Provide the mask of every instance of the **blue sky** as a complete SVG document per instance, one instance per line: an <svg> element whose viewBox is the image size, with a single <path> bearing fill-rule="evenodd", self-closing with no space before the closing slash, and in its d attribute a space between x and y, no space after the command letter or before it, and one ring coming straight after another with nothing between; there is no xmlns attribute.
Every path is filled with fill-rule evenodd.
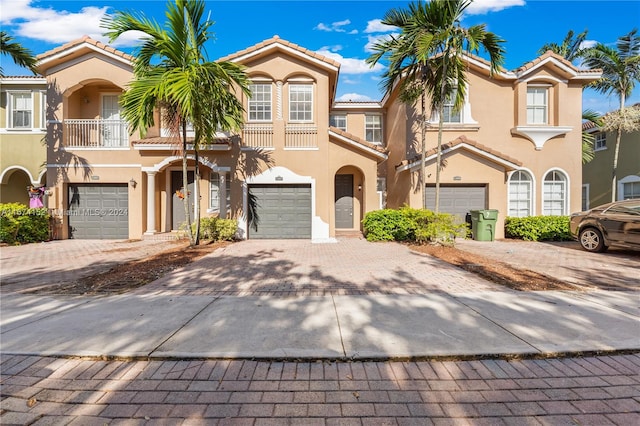
<svg viewBox="0 0 640 426"><path fill-rule="evenodd" d="M207 1L207 8L216 24L212 27L217 40L206 47L211 60L245 48L275 35L335 59L342 64L337 96L341 100L379 100L382 96L378 85L382 69L371 69L363 61L370 53L370 45L378 38L393 33L395 29L381 25L380 20L388 9L408 6L408 1L369 0L325 1L321 0L253 1ZM569 29L579 32L588 29L588 43L593 44L597 42L614 45L617 38L640 26L640 0L475 0L462 22L466 26L485 23L489 30L505 39L506 56L505 67L511 70L535 58L540 47L547 42L561 42ZM162 0L106 0L61 1L53 0L0 0L0 25L26 47L38 54L86 34L106 42L98 23L104 14L120 10L141 11L163 24L166 1ZM582 106L603 113L617 108L618 100L586 90ZM15 66L4 55L1 60L6 75L28 75L26 71ZM123 37L113 45L130 54L136 42L134 37ZM637 87L627 104L640 102L640 87Z"/></svg>

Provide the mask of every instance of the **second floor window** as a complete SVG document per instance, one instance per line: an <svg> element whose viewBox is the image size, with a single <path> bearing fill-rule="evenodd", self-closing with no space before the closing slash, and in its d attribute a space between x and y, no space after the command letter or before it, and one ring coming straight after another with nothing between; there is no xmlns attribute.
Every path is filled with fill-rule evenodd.
<svg viewBox="0 0 640 426"><path fill-rule="evenodd" d="M8 127L16 129L32 128L33 124L33 101L31 92L8 92L9 102L9 125Z"/></svg>
<svg viewBox="0 0 640 426"><path fill-rule="evenodd" d="M381 144L382 142L382 124L380 115L367 115L365 118L365 140L372 143Z"/></svg>
<svg viewBox="0 0 640 426"><path fill-rule="evenodd" d="M548 91L547 87L529 87L527 90L527 124L548 124Z"/></svg>
<svg viewBox="0 0 640 426"><path fill-rule="evenodd" d="M443 109L443 123L462 123L462 115L461 111L456 111L454 107L455 98L452 92L447 98L444 104Z"/></svg>
<svg viewBox="0 0 640 426"><path fill-rule="evenodd" d="M599 132L595 134L594 139L594 150L599 150L606 149L606 133L604 132Z"/></svg>
<svg viewBox="0 0 640 426"><path fill-rule="evenodd" d="M299 122L304 121L309 122L313 121L312 113L313 99L313 86L310 84L291 84L289 87L289 121L297 121Z"/></svg>
<svg viewBox="0 0 640 426"><path fill-rule="evenodd" d="M337 128L343 131L346 131L347 129L346 115L342 114L331 114L330 117L330 126Z"/></svg>
<svg viewBox="0 0 640 426"><path fill-rule="evenodd" d="M252 95L248 102L248 117L249 121L272 121L272 116L271 110L272 106L272 99L271 84L251 84L250 88Z"/></svg>

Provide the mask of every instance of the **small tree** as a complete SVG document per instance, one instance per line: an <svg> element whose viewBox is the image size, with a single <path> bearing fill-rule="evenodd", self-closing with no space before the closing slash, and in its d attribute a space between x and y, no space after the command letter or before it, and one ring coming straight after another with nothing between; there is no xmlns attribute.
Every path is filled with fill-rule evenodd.
<svg viewBox="0 0 640 426"><path fill-rule="evenodd" d="M628 131L625 123L629 123L628 116L624 111L626 98L630 96L635 86L640 80L640 38L637 33L637 28L618 39L615 49L601 43L584 51L584 64L589 68L602 70L602 77L590 85L596 90L604 94L613 95L618 97L620 104L619 111L620 120L611 119L610 123L616 123L617 127L608 127L616 133L616 142L614 150L611 181L612 202L616 200L617 172L620 144L622 133Z"/></svg>

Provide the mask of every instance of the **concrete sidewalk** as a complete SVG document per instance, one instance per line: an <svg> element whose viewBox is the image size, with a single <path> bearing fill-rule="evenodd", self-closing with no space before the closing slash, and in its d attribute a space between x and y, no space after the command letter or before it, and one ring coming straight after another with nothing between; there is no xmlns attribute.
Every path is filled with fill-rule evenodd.
<svg viewBox="0 0 640 426"><path fill-rule="evenodd" d="M408 357L467 356L547 354L593 351L640 349L640 307L635 293L599 291L593 292L551 292L527 293L508 291L480 291L454 294L439 293L411 295L317 296L280 297L266 296L220 296L126 295L103 297L47 297L16 294L3 295L0 318L2 354L64 355L168 358L370 359L388 359Z"/></svg>

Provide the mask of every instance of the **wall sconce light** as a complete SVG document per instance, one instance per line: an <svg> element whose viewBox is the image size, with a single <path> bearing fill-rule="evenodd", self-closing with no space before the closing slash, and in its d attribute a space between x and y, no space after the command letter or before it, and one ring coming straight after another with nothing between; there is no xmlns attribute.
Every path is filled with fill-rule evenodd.
<svg viewBox="0 0 640 426"><path fill-rule="evenodd" d="M358 191L361 191L362 189L362 185L360 182L358 185Z"/></svg>
<svg viewBox="0 0 640 426"><path fill-rule="evenodd" d="M84 95L86 96L83 96L82 100L83 100L85 104L88 104L90 101L88 97L89 96Z"/></svg>
<svg viewBox="0 0 640 426"><path fill-rule="evenodd" d="M133 188L135 189L137 185L137 182L133 179L135 178L131 178L129 182L129 185Z"/></svg>

